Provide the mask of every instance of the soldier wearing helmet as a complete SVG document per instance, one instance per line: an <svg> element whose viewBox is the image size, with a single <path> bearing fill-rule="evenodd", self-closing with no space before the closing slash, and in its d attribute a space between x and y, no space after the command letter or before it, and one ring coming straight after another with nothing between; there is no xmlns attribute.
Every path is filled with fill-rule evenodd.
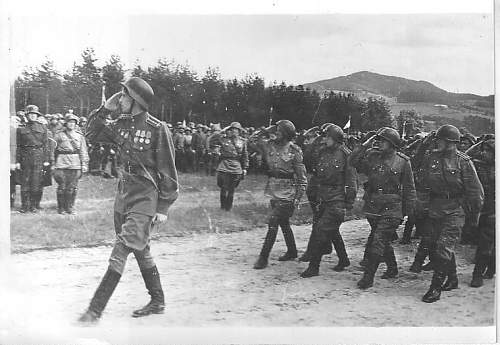
<svg viewBox="0 0 500 345"><path fill-rule="evenodd" d="M186 172L185 150L185 146L186 138L184 132L184 128L180 122L179 122L174 133L173 137L173 141L175 152L175 160L176 166L180 172Z"/></svg>
<svg viewBox="0 0 500 345"><path fill-rule="evenodd" d="M391 244L397 229L405 215L412 216L415 208L416 196L412 170L409 157L397 151L400 145L399 133L394 129L387 127L383 127L361 145L353 151L350 157L350 161L357 171L366 175L369 179L365 184L364 205L363 210L372 229L365 250L366 262L364 268L364 275L357 285L362 289L366 289L372 286L375 274L381 261L386 263L387 269L382 276L383 280L398 276L398 270L394 250Z"/></svg>
<svg viewBox="0 0 500 345"><path fill-rule="evenodd" d="M232 209L235 188L239 185L240 181L243 179L247 172L249 161L246 141L239 135L242 128L240 122L233 122L219 133L212 135L209 139L209 145L212 149L217 146L220 147L220 161L217 168L217 184L220 189L220 201L221 209L228 211Z"/></svg>
<svg viewBox="0 0 500 345"><path fill-rule="evenodd" d="M98 321L108 301L122 276L128 256L133 252L138 264L151 300L147 305L133 312L132 317L140 317L152 314L158 314L164 312L165 302L159 273L150 251L150 235L154 223L162 223L166 221L169 208L178 196L177 172L175 167L172 137L166 124L148 113L154 94L152 89L146 81L137 77L132 77L122 84L123 90L114 95L102 106L90 114L85 137L92 143L100 142L115 145L118 149L118 155L122 164L120 178L114 206L114 223L116 238L110 257L108 268L90 303L86 312L79 318L80 322L88 323ZM107 117L109 113L115 114L115 121L108 122Z"/></svg>
<svg viewBox="0 0 500 345"><path fill-rule="evenodd" d="M458 288L458 280L456 272L456 264L454 248L459 238L460 229L464 222L464 212L462 208L466 208L474 220L473 225L477 225L484 197L484 192L471 159L465 154L457 150L457 146L460 140L460 131L452 125L442 125L435 134L429 135L418 149L414 159L415 167L423 171L422 182L429 191L429 218L432 241L430 248L430 256L434 271L430 287L422 299L424 302L431 303L440 299L441 291L447 291Z"/></svg>
<svg viewBox="0 0 500 345"><path fill-rule="evenodd" d="M89 158L85 138L76 128L79 118L71 112L66 115L65 128L57 133L54 138L55 145L54 150L54 171L53 176L58 185L56 194L57 198L57 207L59 215L65 213L74 214L73 208L75 203L78 187L78 182L84 172L88 171Z"/></svg>
<svg viewBox="0 0 500 345"><path fill-rule="evenodd" d="M42 181L43 171L51 164L51 160L49 146L49 139L47 127L37 121L38 117L41 113L36 105L28 105L26 108L27 126L17 127L16 144L17 142L16 159L16 165L21 171L21 213L32 212L37 212L40 208L40 203L43 193L43 186Z"/></svg>
<svg viewBox="0 0 500 345"><path fill-rule="evenodd" d="M307 185L307 178L301 148L291 141L295 135L295 126L289 120L279 120L276 125L258 134L258 141L254 144L255 150L260 151L267 165L268 180L265 191L270 198L271 214L268 221L268 230L258 260L254 265L254 269L264 269L268 264L268 258L277 236L278 227L281 227L288 251L277 260L282 261L293 260L298 256L294 236L290 224L290 218L298 205ZM271 134L268 140L262 138L266 131Z"/></svg>
<svg viewBox="0 0 500 345"><path fill-rule="evenodd" d="M320 149L314 169L318 183L317 206L313 221L313 229L308 247L311 252L308 268L300 275L305 278L318 275L322 255L332 253L332 243L339 260L337 264L333 269L338 272L344 270L350 263L339 228L344 220L346 210L351 210L355 201L357 190L357 178L355 170L350 164L348 159L351 152L344 144L344 132L339 126L331 124L322 130L326 142L324 147Z"/></svg>
<svg viewBox="0 0 500 345"><path fill-rule="evenodd" d="M495 263L496 259L495 240L495 226L496 222L495 209L495 139L491 135L471 147L466 153L471 157L484 190L484 201L479 220L478 227L478 245L475 256L476 260L474 269L472 275L471 287L481 287L484 283L483 278L488 279L492 279L495 274Z"/></svg>

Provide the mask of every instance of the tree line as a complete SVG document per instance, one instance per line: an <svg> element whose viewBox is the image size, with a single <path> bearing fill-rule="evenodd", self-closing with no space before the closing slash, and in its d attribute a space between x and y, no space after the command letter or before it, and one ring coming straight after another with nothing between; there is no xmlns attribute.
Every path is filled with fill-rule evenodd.
<svg viewBox="0 0 500 345"><path fill-rule="evenodd" d="M201 76L188 65L160 58L154 66L143 67L138 60L131 69L127 70L119 56L113 54L100 68L93 48L87 48L82 52L80 62L74 62L72 69L63 74L54 68L54 63L48 59L38 67L26 68L15 82L15 96L16 110L21 110L28 104L37 104L44 113L65 113L69 109L84 117L101 104L101 93L104 85L106 99L121 89L120 83L125 79L125 75L138 76L146 80L154 89L155 95L150 112L162 120L172 123L185 120L208 124L219 123L226 124L237 120L244 126L266 126L281 119L288 119L294 122L299 130L328 122L334 123L342 127L351 119L351 129L365 131L377 129L383 126L396 125L387 102L383 99L371 98L363 101L352 94L331 92L322 94L302 86L276 82L266 85L264 79L256 74L249 74L241 79L223 80L218 68L211 67Z"/></svg>

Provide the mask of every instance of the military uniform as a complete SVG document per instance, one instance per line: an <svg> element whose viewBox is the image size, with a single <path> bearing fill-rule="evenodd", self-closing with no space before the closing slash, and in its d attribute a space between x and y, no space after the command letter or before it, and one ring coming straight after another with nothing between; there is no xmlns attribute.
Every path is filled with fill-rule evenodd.
<svg viewBox="0 0 500 345"><path fill-rule="evenodd" d="M84 172L88 170L89 157L87 152L87 148L85 138L82 134L74 130L62 130L57 133L54 139L55 143L54 160L54 178L58 185L56 194L59 214L65 212L72 214L78 188L78 181Z"/></svg>
<svg viewBox="0 0 500 345"><path fill-rule="evenodd" d="M175 163L179 171L185 172L185 138L184 133L181 132L177 130L174 134L173 137L173 143L175 150Z"/></svg>
<svg viewBox="0 0 500 345"><path fill-rule="evenodd" d="M305 167L303 163L303 157L301 148L291 142L280 144L275 141L261 139L256 144L264 159L267 164L268 170L268 180L265 189L265 194L271 198L270 202L271 212L268 222L268 231L259 258L259 260L253 268L264 268L267 264L268 257L276 239L278 228L280 226L284 236L287 247L287 252L280 259L280 261L292 259L297 257L297 251L293 233L290 224L289 220L294 211L295 205L301 198L307 186L307 180Z"/></svg>
<svg viewBox="0 0 500 345"><path fill-rule="evenodd" d="M220 161L216 170L217 172L217 184L219 188L221 188L220 196L221 208L229 211L232 207L235 188L238 186L243 176L243 170L248 170L248 154L246 141L238 135L232 138L224 134L219 133L210 137L210 147L219 146L220 148Z"/></svg>
<svg viewBox="0 0 500 345"><path fill-rule="evenodd" d="M468 156L454 148L443 151L429 151L427 145L420 145L414 160L417 168L423 171L422 182L429 190L429 218L431 230L431 239L430 258L433 264L434 272L431 288L424 298L424 302L433 302L438 299L441 291L441 286L446 276L455 280L453 289L459 284L456 280L456 266L454 248L460 236L460 231L464 221L464 212L463 207L467 207L471 214L479 214L482 205L484 193L472 162Z"/></svg>
<svg viewBox="0 0 500 345"><path fill-rule="evenodd" d="M483 141L470 148L467 153L472 159L480 181L484 190L484 201L479 220L479 224L478 228L479 232L478 246L476 252L476 262L473 274L473 279L470 286L478 287L483 284L482 278L493 278L495 271L496 250L495 249L495 223L496 218L495 213L495 166L494 161L489 160L483 156L482 146L486 145ZM494 155L494 140L489 140L491 148Z"/></svg>
<svg viewBox="0 0 500 345"><path fill-rule="evenodd" d="M371 149L367 150L366 146L361 146L354 150L350 157L352 166L356 168L358 172L366 175L369 179L365 184L364 204L363 210L371 227L371 237L367 243L366 253L370 258L372 279L380 262L386 262L388 268L382 278L388 278L397 274L397 263L391 243L397 228L405 215L413 215L415 207L416 195L414 181L409 157L401 153L395 151L385 156L379 152Z"/></svg>
<svg viewBox="0 0 500 345"><path fill-rule="evenodd" d="M50 154L48 136L48 131L45 125L35 121L29 121L26 125L17 129L17 141L16 162L21 164L21 191L22 211L25 212L29 210L34 211L36 204L40 202L43 190L42 180L44 163L50 163Z"/></svg>
<svg viewBox="0 0 500 345"><path fill-rule="evenodd" d="M343 143L336 148L330 147L323 147L319 152L319 157L317 163L314 168L316 175L318 186L317 198L318 204L316 207L315 221L313 218L313 229L310 241L310 247L312 252L309 267L301 276L306 277L317 275L322 255L332 253L332 242L339 259L338 265L334 267L334 271L341 271L350 264L343 240L340 231L340 226L343 222L345 217L346 209L352 209L356 197L357 189L357 178L355 170L350 164L348 158L351 152Z"/></svg>

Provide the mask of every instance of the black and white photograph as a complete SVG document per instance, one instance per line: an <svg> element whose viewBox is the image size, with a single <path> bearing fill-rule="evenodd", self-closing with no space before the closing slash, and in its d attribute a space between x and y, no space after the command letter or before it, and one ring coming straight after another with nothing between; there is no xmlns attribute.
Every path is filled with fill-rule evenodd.
<svg viewBox="0 0 500 345"><path fill-rule="evenodd" d="M200 2L104 1L74 2L4 1L0 28L3 125L1 131L3 184L0 292L0 344L313 344L496 343L495 76L495 1L480 1L466 5L452 2L353 1L349 4L321 1ZM9 183L10 211L7 205L7 179Z"/></svg>

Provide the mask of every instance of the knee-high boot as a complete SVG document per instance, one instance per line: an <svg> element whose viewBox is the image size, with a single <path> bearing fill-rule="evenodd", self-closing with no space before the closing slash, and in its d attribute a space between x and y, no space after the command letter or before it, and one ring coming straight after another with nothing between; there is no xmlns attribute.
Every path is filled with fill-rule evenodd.
<svg viewBox="0 0 500 345"><path fill-rule="evenodd" d="M287 252L283 255L279 257L278 261L285 261L292 260L296 258L297 258L297 252L296 245L293 232L291 227L290 226L288 218L287 220L280 221L280 226L282 230L287 248Z"/></svg>
<svg viewBox="0 0 500 345"><path fill-rule="evenodd" d="M105 274L92 299L87 310L78 320L79 322L86 323L93 323L97 321L101 316L121 277L121 275L112 269L108 268Z"/></svg>
<svg viewBox="0 0 500 345"><path fill-rule="evenodd" d="M262 269L268 266L268 258L277 236L278 228L278 224L270 224L265 238L264 243L257 261L254 265L254 269Z"/></svg>
<svg viewBox="0 0 500 345"><path fill-rule="evenodd" d="M342 271L351 264L350 263L350 262L346 251L344 242L340 234L339 232L339 234L335 234L334 233L332 242L335 250L337 254L339 260L337 264L333 269L334 270L338 272Z"/></svg>
<svg viewBox="0 0 500 345"><path fill-rule="evenodd" d="M452 258L449 263L448 266L447 278L441 289L443 291L448 291L459 288L458 287L458 279L457 275L456 260L455 255L453 252Z"/></svg>
<svg viewBox="0 0 500 345"><path fill-rule="evenodd" d="M161 284L159 273L156 266L140 271L144 280L146 288L151 298L150 302L145 306L139 309L134 311L132 315L134 317L139 317L146 316L152 314L158 314L163 313L165 308L164 295Z"/></svg>
<svg viewBox="0 0 500 345"><path fill-rule="evenodd" d="M383 279L387 279L397 277L398 273L397 263L394 251L395 250L391 247L387 247L384 253L384 262L385 260L387 266L387 270L385 271L381 277Z"/></svg>

